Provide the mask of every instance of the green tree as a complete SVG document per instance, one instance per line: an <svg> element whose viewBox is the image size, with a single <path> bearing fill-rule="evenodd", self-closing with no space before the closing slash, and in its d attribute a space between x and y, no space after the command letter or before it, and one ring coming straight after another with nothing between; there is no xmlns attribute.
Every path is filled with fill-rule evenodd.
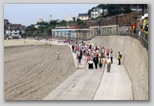
<svg viewBox="0 0 154 106"><path fill-rule="evenodd" d="M77 18L77 22L76 20L77 23L81 22L81 19Z"/></svg>
<svg viewBox="0 0 154 106"><path fill-rule="evenodd" d="M27 29L24 30L29 31L35 30L37 29L33 26L35 25L31 25L25 28Z"/></svg>
<svg viewBox="0 0 154 106"><path fill-rule="evenodd" d="M93 9L88 10L88 15L91 19L91 13L95 7L91 8Z"/></svg>
<svg viewBox="0 0 154 106"><path fill-rule="evenodd" d="M49 35L51 35L51 27L49 27L46 29L46 33Z"/></svg>
<svg viewBox="0 0 154 106"><path fill-rule="evenodd" d="M126 4L127 5L124 5L123 9L123 13L126 14L132 12L130 8L130 5Z"/></svg>
<svg viewBox="0 0 154 106"><path fill-rule="evenodd" d="M52 26L56 26L57 22L58 21L53 20L55 21L50 21L50 25Z"/></svg>
<svg viewBox="0 0 154 106"><path fill-rule="evenodd" d="M60 26L66 26L66 23L68 23L64 20L63 19L60 23Z"/></svg>

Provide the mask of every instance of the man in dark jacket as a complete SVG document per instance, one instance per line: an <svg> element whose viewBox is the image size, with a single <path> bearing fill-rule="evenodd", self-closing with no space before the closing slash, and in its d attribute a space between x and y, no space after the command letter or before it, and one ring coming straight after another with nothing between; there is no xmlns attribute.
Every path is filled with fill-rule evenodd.
<svg viewBox="0 0 154 106"><path fill-rule="evenodd" d="M74 43L72 46L72 52L74 52Z"/></svg>
<svg viewBox="0 0 154 106"><path fill-rule="evenodd" d="M95 69L97 69L98 59L97 55L95 53L94 59L93 57L93 61L95 65Z"/></svg>
<svg viewBox="0 0 154 106"><path fill-rule="evenodd" d="M121 56L120 52L118 52L118 62L119 60L118 65L121 65L121 61L122 55Z"/></svg>

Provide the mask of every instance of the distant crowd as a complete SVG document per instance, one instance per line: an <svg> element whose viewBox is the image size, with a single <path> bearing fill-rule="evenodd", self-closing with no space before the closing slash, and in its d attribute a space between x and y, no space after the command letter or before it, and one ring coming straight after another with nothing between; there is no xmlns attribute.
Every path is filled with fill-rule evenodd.
<svg viewBox="0 0 154 106"><path fill-rule="evenodd" d="M79 40L73 40L63 39L59 39L58 43L59 42L68 43L71 45L72 51L72 52L76 54L76 58L79 65L82 64L84 64L82 60L84 60L85 63L86 61L86 67L88 64L88 69L98 69L98 66L101 70L101 68L107 66L107 72L110 72L111 66L111 65L113 62L113 51L112 49L108 49L107 47L107 50L104 46L100 46L96 44L96 43L92 45L93 44L87 44L83 41ZM118 61L119 59L118 65L121 65L121 61L120 60L122 56L119 51L117 59L118 57Z"/></svg>

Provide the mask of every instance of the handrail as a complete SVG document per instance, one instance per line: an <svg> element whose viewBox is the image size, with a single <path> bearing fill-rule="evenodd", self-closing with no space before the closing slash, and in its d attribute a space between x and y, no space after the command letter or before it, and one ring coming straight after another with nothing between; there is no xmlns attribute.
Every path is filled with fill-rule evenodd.
<svg viewBox="0 0 154 106"><path fill-rule="evenodd" d="M138 32L139 34L139 30L136 31L136 33L133 33L133 30L129 30L125 31L124 30L122 31L118 31L115 33L110 32L104 33L99 32L101 33L99 34L95 34L97 35L92 36L89 38L80 38L82 37L76 38L70 38L68 39L80 40L84 40L85 41L90 40L98 36L109 36L113 35L126 36L130 36L131 37L139 40L143 46L144 47L148 50L148 39L144 36L148 36L149 35L145 35L142 31L139 36Z"/></svg>

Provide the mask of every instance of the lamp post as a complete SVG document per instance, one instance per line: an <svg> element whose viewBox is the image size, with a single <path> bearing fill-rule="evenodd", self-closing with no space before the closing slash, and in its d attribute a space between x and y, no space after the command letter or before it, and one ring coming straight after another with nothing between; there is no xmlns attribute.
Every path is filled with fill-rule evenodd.
<svg viewBox="0 0 154 106"><path fill-rule="evenodd" d="M116 35L118 31L118 13L116 16Z"/></svg>
<svg viewBox="0 0 154 106"><path fill-rule="evenodd" d="M99 27L98 32L100 37L100 29L101 19L99 19L98 22Z"/></svg>
<svg viewBox="0 0 154 106"><path fill-rule="evenodd" d="M79 30L79 35L78 37L80 40L81 36L81 27Z"/></svg>

